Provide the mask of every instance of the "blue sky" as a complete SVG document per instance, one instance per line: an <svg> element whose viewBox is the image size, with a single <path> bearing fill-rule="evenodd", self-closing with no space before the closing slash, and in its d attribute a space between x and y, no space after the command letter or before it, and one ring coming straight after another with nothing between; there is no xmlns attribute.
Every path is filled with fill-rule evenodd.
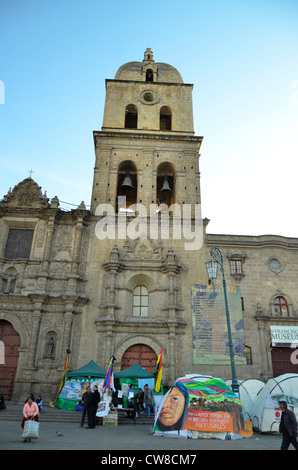
<svg viewBox="0 0 298 470"><path fill-rule="evenodd" d="M94 162L93 130L101 130L105 95L105 78L113 78L120 65L130 61L142 61L145 49L151 46L156 61L169 63L179 70L185 83L194 83L193 97L195 134L204 136L200 161L203 216L210 219L208 233L245 234L251 235L274 234L298 238L298 224L296 218L298 151L298 3L294 0L222 0L150 1L134 0L106 2L99 0L3 0L0 4L0 168L0 197L4 196L10 188L28 176L30 168L34 170L33 177L51 199L56 194L60 200L79 205L82 200L90 204Z"/></svg>

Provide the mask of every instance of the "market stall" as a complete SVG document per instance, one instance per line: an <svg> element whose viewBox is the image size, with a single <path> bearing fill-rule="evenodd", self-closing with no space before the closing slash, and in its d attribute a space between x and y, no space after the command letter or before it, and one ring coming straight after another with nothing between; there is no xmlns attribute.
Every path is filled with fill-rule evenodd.
<svg viewBox="0 0 298 470"><path fill-rule="evenodd" d="M106 371L104 370L92 360L89 363L74 371L66 373L66 379L63 387L56 401L56 406L61 409L75 410L77 403L81 400L83 395L86 390L87 386L92 386L97 385L101 391L104 377L105 377Z"/></svg>
<svg viewBox="0 0 298 470"><path fill-rule="evenodd" d="M155 386L155 375L142 368L136 361L132 366L126 369L114 374L114 379L119 379L120 389L117 390L117 395L116 399L122 404L125 409L128 405L128 393L129 385L132 384L133 388L134 396L136 396L140 387L143 391L146 384L153 390Z"/></svg>

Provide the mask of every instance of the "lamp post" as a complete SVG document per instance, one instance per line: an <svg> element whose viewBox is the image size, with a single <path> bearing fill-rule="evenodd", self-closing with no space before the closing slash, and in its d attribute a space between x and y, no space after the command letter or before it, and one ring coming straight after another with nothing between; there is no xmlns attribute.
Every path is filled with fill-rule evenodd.
<svg viewBox="0 0 298 470"><path fill-rule="evenodd" d="M229 345L230 358L232 374L232 389L235 393L239 394L239 385L236 377L236 373L234 357L234 349L233 345L231 328L230 317L228 302L226 283L224 272L223 259L221 251L216 247L212 247L210 253L212 259L206 263L206 267L209 280L216 279L218 266L219 264L222 272L223 282L224 295L226 312L226 317L228 333Z"/></svg>

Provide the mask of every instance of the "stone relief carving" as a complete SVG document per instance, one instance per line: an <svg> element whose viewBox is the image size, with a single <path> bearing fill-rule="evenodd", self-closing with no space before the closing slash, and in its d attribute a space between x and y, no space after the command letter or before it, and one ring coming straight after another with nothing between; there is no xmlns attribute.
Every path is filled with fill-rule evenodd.
<svg viewBox="0 0 298 470"><path fill-rule="evenodd" d="M1 204L13 206L26 206L33 207L46 208L50 205L48 203L49 200L46 196L46 194L42 195L41 189L38 185L33 179L29 177L24 180L14 187L12 191L10 190L1 202Z"/></svg>
<svg viewBox="0 0 298 470"><path fill-rule="evenodd" d="M163 245L162 241L156 241L149 239L141 239L139 238L135 240L126 239L125 243L124 243L122 252L121 259L128 260L133 258L145 260L163 260Z"/></svg>

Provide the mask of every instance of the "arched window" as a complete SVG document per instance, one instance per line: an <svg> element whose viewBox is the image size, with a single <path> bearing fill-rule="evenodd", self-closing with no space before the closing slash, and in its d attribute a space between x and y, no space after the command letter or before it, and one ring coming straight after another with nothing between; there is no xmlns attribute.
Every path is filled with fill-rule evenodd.
<svg viewBox="0 0 298 470"><path fill-rule="evenodd" d="M132 104L130 104L126 106L125 111L125 128L130 129L137 129L138 117L138 111L136 106Z"/></svg>
<svg viewBox="0 0 298 470"><path fill-rule="evenodd" d="M116 212L125 212L132 204L136 204L137 200L137 171L136 167L132 161L127 160L120 163L118 169L117 187L116 208Z"/></svg>
<svg viewBox="0 0 298 470"><path fill-rule="evenodd" d="M166 203L169 208L174 202L175 190L175 171L171 163L167 162L163 162L158 166L157 171L156 199L156 203L160 206Z"/></svg>
<svg viewBox="0 0 298 470"><path fill-rule="evenodd" d="M151 69L147 69L146 74L146 82L152 82L153 80L153 70Z"/></svg>
<svg viewBox="0 0 298 470"><path fill-rule="evenodd" d="M147 288L144 286L138 286L134 289L133 294L133 316L138 317L147 317L148 315L149 300L149 296Z"/></svg>
<svg viewBox="0 0 298 470"><path fill-rule="evenodd" d="M172 128L172 113L171 108L167 106L163 106L160 110L160 130L171 130Z"/></svg>
<svg viewBox="0 0 298 470"><path fill-rule="evenodd" d="M289 315L289 311L288 304L285 298L281 296L279 296L274 299L274 311L276 316L287 316Z"/></svg>

